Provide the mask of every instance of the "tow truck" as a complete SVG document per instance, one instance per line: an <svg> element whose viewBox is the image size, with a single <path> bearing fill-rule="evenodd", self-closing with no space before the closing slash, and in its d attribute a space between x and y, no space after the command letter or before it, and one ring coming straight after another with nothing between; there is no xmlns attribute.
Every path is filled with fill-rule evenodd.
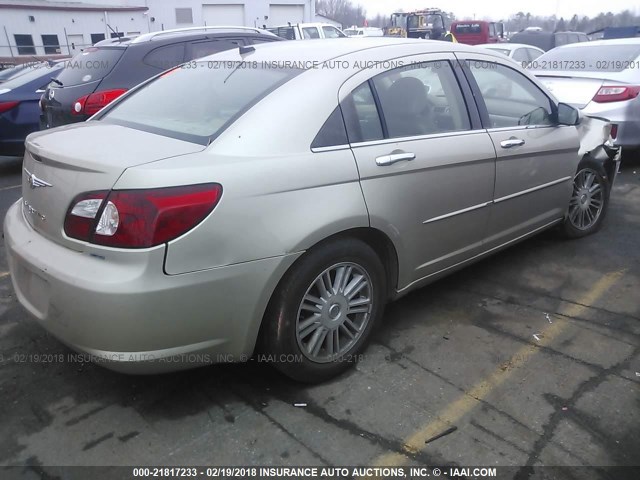
<svg viewBox="0 0 640 480"><path fill-rule="evenodd" d="M442 9L430 8L409 12L397 12L392 14L390 22L390 26L385 29L385 36L390 36L450 41L456 41L454 36L446 30L445 20Z"/></svg>

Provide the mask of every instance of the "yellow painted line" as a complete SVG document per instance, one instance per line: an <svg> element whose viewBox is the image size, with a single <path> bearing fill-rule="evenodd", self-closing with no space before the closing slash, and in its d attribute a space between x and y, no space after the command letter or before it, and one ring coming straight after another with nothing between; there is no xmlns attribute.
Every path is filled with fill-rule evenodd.
<svg viewBox="0 0 640 480"><path fill-rule="evenodd" d="M2 191L12 189L20 188L23 185L19 184L17 185L2 187L1 186L0 191Z"/></svg>
<svg viewBox="0 0 640 480"><path fill-rule="evenodd" d="M494 390L501 385L512 376L514 372L540 351L540 347L547 346L568 326L568 320L556 318L553 323L541 332L539 336L540 340L535 344L526 345L517 351L506 364L508 368L499 367L487 377L478 383L451 403L443 410L438 413L437 419L426 425L405 439L401 450L408 454L418 454L425 446L425 441L449 428L470 412ZM582 297L576 304L572 304L558 313L567 317L579 316L585 310L602 296L623 277L625 270L607 274L594 284L593 288ZM375 466L400 466L408 459L404 454L394 452L382 455L373 462Z"/></svg>

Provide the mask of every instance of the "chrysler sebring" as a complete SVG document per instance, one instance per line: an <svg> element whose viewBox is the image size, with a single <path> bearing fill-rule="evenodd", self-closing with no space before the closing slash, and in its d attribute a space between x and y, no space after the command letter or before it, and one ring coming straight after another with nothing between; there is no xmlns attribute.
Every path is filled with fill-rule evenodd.
<svg viewBox="0 0 640 480"><path fill-rule="evenodd" d="M85 122L30 135L26 141L22 198L7 211L4 228L12 281L19 301L41 325L66 344L115 370L137 373L165 371L212 362L241 361L263 351L283 373L303 381L321 381L342 372L362 353L386 303L487 255L555 225L572 239L592 233L603 224L615 162L593 149L580 150L578 111L557 101L537 80L503 55L459 44L401 39L365 38L332 41L282 42L235 49L169 70L132 90Z"/></svg>

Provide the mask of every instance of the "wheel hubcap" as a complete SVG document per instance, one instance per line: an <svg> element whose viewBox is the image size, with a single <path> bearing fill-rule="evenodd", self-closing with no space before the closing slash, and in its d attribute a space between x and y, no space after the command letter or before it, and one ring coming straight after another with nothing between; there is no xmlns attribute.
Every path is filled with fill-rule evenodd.
<svg viewBox="0 0 640 480"><path fill-rule="evenodd" d="M312 361L323 363L331 361L347 353L357 342L364 332L369 321L373 305L372 298L372 283L365 269L354 263L341 263L328 268L319 275L308 288L299 307L296 325L296 339L303 354Z"/></svg>
<svg viewBox="0 0 640 480"><path fill-rule="evenodd" d="M583 169L578 172L574 178L573 189L573 193L569 207L569 220L574 227L581 230L585 230L591 228L598 220L602 212L604 201L604 189L599 177L596 172L590 169Z"/></svg>

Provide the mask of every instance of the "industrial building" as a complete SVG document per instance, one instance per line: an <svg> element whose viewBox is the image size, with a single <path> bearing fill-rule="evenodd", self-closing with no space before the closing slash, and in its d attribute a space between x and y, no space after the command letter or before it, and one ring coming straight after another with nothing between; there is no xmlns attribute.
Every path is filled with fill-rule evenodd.
<svg viewBox="0 0 640 480"><path fill-rule="evenodd" d="M226 0L218 1L196 0L86 0L64 1L34 0L0 0L0 60L12 59L19 61L45 55L73 55L88 46L109 37L137 35L143 33L184 27L226 25L260 27L302 22L325 21L316 16L314 0Z"/></svg>

